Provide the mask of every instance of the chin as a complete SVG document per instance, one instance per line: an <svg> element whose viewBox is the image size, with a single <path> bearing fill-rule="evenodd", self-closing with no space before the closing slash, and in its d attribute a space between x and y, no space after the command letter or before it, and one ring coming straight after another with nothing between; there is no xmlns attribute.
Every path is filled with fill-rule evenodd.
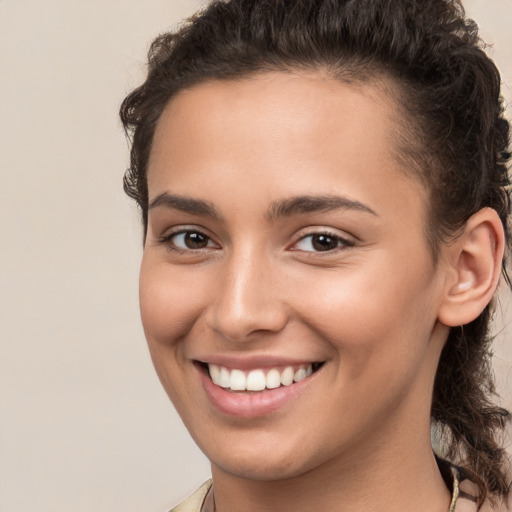
<svg viewBox="0 0 512 512"><path fill-rule="evenodd" d="M274 448L262 448L254 445L245 449L241 449L235 445L229 448L205 452L213 466L224 472L236 477L256 481L273 481L284 480L297 477L313 469L317 464L311 459L302 454L296 449L278 450Z"/></svg>
<svg viewBox="0 0 512 512"><path fill-rule="evenodd" d="M225 460L218 463L213 460L212 465L217 467L224 472L236 477L253 481L276 481L289 479L299 476L308 471L297 467L297 461L292 462L279 460L274 461L264 460L253 460Z"/></svg>

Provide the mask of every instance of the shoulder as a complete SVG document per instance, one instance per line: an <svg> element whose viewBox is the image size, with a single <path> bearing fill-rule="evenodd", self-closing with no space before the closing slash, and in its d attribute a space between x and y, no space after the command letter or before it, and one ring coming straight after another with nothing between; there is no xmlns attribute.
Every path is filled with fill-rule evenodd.
<svg viewBox="0 0 512 512"><path fill-rule="evenodd" d="M193 494L183 502L179 505L171 510L170 512L200 512L205 499L207 494L211 487L213 481L208 480Z"/></svg>

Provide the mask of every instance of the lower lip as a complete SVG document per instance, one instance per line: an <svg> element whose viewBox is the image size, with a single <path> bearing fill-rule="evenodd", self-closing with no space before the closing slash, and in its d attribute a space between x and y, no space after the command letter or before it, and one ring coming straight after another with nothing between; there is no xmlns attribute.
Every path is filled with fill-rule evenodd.
<svg viewBox="0 0 512 512"><path fill-rule="evenodd" d="M210 401L219 412L226 415L247 419L261 417L269 414L296 400L298 397L309 384L311 379L316 373L296 383L274 389L267 389L260 392L232 392L214 384L207 373L202 368L199 371L204 389Z"/></svg>

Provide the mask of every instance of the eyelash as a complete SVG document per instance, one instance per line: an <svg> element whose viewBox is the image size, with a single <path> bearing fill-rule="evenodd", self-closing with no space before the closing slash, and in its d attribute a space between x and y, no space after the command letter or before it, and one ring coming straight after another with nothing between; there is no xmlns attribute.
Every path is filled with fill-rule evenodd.
<svg viewBox="0 0 512 512"><path fill-rule="evenodd" d="M355 242L346 238L325 230L305 234L292 244L289 250L296 251L300 251L304 253L320 254L324 253L331 254L335 251L347 249L356 246ZM211 237L200 230L196 229L180 229L164 236L158 239L158 243L167 246L170 250L183 253L195 252L205 249L210 249L216 246ZM205 247L187 248L177 246L173 239L180 235L198 235L207 240ZM313 237L324 237L336 243L335 247L324 250L306 250L294 247L310 238L311 239L311 245L314 249L314 245Z"/></svg>
<svg viewBox="0 0 512 512"><path fill-rule="evenodd" d="M174 238L180 235L198 235L207 239L207 245L212 241L211 237L206 234L200 230L196 229L179 229L168 234L158 239L158 243L167 246L170 250L178 252L185 253L194 252L203 249L212 248L207 246L203 248L188 248L178 247L173 241Z"/></svg>
<svg viewBox="0 0 512 512"><path fill-rule="evenodd" d="M325 230L321 230L306 234L300 238L294 243L292 247L297 245L302 242L308 239L308 238L313 239L313 237L325 237L332 240L332 241L336 242L336 247L324 251L320 250L311 250L311 251L300 249L290 249L292 250L301 251L306 253L323 254L321 253L331 254L335 251L342 250L353 247L356 245L354 241L348 239L341 236ZM312 239L311 245L314 243Z"/></svg>

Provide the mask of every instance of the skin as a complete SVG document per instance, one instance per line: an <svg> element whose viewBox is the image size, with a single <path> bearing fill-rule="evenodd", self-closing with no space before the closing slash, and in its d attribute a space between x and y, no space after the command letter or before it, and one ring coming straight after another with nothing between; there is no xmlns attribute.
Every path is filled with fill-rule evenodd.
<svg viewBox="0 0 512 512"><path fill-rule="evenodd" d="M348 85L324 76L275 72L237 81L212 81L181 92L166 107L157 126L149 165L148 184L151 207L140 277L140 300L143 324L157 374L191 434L211 462L217 512L269 510L290 511L332 510L343 511L448 511L450 496L437 468L430 445L430 407L435 370L449 329L439 318L452 312L447 303L447 289L458 298L469 291L463 287L458 293L457 255L452 247L435 266L425 235L427 197L423 185L400 169L394 155L394 135L398 110L383 89L369 84ZM255 418L232 417L215 409L204 390L196 362L221 357L244 360L256 357L325 362L301 391L277 411ZM336 196L364 205L305 212L294 210L277 216L276 203L304 196ZM312 235L327 232L338 245L329 251L314 250ZM191 208L192 202L165 201L163 194L204 201L217 215ZM188 248L180 231L205 234L205 247Z"/></svg>

